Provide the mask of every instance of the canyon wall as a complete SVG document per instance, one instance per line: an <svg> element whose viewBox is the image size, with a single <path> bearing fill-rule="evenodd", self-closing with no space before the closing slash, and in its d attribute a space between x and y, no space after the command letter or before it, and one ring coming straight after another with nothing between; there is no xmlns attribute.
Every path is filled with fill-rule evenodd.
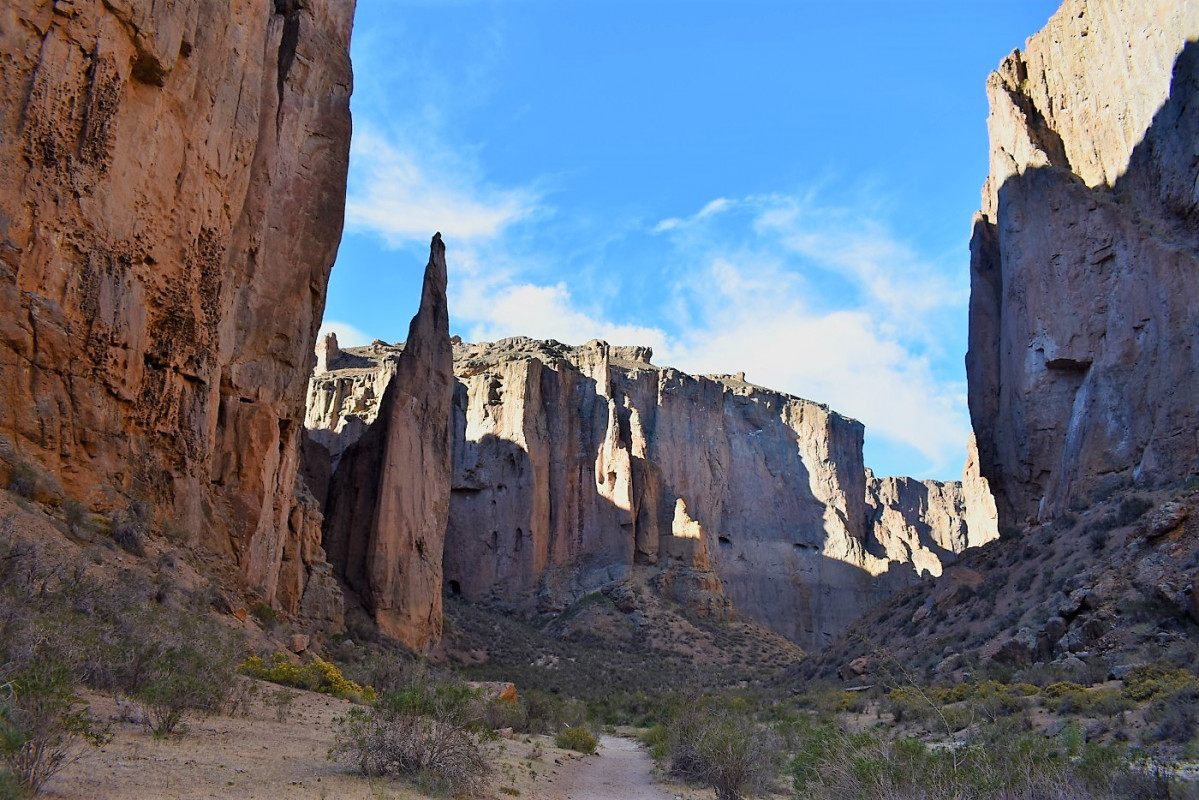
<svg viewBox="0 0 1199 800"><path fill-rule="evenodd" d="M454 343L453 470L443 561L445 587L467 599L524 613L559 612L580 597L628 579L647 581L700 614L721 617L740 612L808 647L820 647L863 610L923 573L934 575L962 549L994 538L994 520L983 511L969 529L963 485L870 477L862 464L862 425L821 405L749 384L740 376L695 377L651 364L649 348L614 347L596 340L580 347L518 338L491 344ZM349 454L370 444L380 406L373 399L409 345L375 345L341 351L323 343L328 369L313 376L309 400L309 431L333 450ZM336 490L329 493L330 519L338 499Z"/></svg>
<svg viewBox="0 0 1199 800"><path fill-rule="evenodd" d="M340 0L184 0L165 4L142 0L15 0L0 10L0 388L0 441L10 460L33 463L52 474L65 493L104 511L134 500L148 503L162 522L186 530L246 587L290 614L307 608L337 624L338 595L321 556L316 502L295 485L307 381L329 273L340 241L349 150L351 73L348 50L354 3Z"/></svg>
<svg viewBox="0 0 1199 800"><path fill-rule="evenodd" d="M1199 101L1199 4L1168 0L1066 1L1044 29L1006 59L989 79L991 165L971 245L970 349L967 359L970 406L982 473L991 483L1003 529L1052 518L1129 486L1152 488L1185 480L1199 468L1199 349Z"/></svg>

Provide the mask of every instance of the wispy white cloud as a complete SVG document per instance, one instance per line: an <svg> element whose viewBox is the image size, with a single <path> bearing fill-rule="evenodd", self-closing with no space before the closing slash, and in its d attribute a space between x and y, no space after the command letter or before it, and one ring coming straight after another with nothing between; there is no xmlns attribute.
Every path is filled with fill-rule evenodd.
<svg viewBox="0 0 1199 800"><path fill-rule="evenodd" d="M555 339L571 344L581 344L592 339L603 339L613 344L638 344L652 346L656 352L668 350L666 332L655 327L614 323L604 318L603 310L582 308L565 284L541 285L506 281L502 279L473 283L457 294L453 306L460 317L474 321L469 337L472 341L489 341L516 335L542 339Z"/></svg>
<svg viewBox="0 0 1199 800"><path fill-rule="evenodd" d="M836 411L861 420L870 434L905 446L925 458L927 472L959 469L968 430L961 387L938 382L926 357L916 354L896 338L886 324L864 309L816 311L805 300L802 283L784 274L717 261L696 283L705 287L699 299L701 324L678 333L679 347L667 354L674 364L690 372L744 372L752 382L828 404Z"/></svg>
<svg viewBox="0 0 1199 800"><path fill-rule="evenodd" d="M755 200L760 209L753 226L761 236L775 239L785 249L804 259L811 266L837 273L856 283L870 305L885 316L910 318L915 312L925 312L965 303L968 295L967 287L956 285L940 270L914 252L874 218L844 209L821 208L813 197L797 198L774 195Z"/></svg>
<svg viewBox="0 0 1199 800"><path fill-rule="evenodd" d="M726 198L721 197L711 201L692 217L688 218L668 218L661 221L651 231L656 234L678 229L682 227L696 223L711 217L724 211L731 207L734 203Z"/></svg>
<svg viewBox="0 0 1199 800"><path fill-rule="evenodd" d="M438 231L461 242L496 236L512 223L532 217L538 210L539 194L532 188L497 188L484 181L469 161L450 156L425 143L420 147L407 148L394 137L387 137L367 127L355 131L351 149L351 168L346 209L346 224L350 231L375 233L392 246L427 240L432 233Z"/></svg>
<svg viewBox="0 0 1199 800"><path fill-rule="evenodd" d="M700 374L745 371L750 381L826 404L865 423L868 435L915 454L911 471L947 475L960 469L969 428L962 381L945 379L936 367L946 348L946 329L966 302L966 290L957 288L938 265L921 257L866 210L823 206L816 196L798 194L716 199L690 217L666 219L649 228L664 265L646 325L614 322L626 316L627 293L614 290L607 299L580 296L565 284L534 281L518 261L500 252L464 254L463 276L450 305L476 341L521 334L576 343L599 337L617 344L646 344L655 348L655 361Z"/></svg>
<svg viewBox="0 0 1199 800"><path fill-rule="evenodd" d="M339 347L345 348L363 346L370 343L374 338L358 328L348 323L327 319L322 322L318 334L318 340L329 332L336 334Z"/></svg>

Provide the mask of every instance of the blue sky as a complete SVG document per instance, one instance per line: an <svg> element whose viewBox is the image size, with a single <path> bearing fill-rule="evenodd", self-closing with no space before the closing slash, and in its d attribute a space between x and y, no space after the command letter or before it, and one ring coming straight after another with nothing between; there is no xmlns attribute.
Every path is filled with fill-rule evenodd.
<svg viewBox="0 0 1199 800"><path fill-rule="evenodd" d="M744 372L756 383L827 404L866 425L866 463L878 473L954 479L960 475L969 428L963 360L967 342L968 236L987 167L985 78L1004 56L1043 26L1058 4L1053 0L1016 0L983 4L967 0L810 2L806 0L510 0L506 2L359 0L352 49L355 70L354 125L346 230L330 284L325 320L345 345L402 340L417 303L430 236L441 230L448 250L451 331L473 342L523 334L580 344L592 338L654 346L654 362L696 373Z"/></svg>

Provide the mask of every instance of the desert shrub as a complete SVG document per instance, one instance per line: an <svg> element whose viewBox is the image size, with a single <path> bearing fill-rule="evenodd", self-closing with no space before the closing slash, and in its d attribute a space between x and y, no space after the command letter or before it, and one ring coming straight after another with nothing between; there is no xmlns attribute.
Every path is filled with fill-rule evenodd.
<svg viewBox="0 0 1199 800"><path fill-rule="evenodd" d="M284 687L280 687L272 692L267 697L267 703L273 709L276 720L281 723L287 720L291 712L292 707L298 694Z"/></svg>
<svg viewBox="0 0 1199 800"><path fill-rule="evenodd" d="M237 671L246 676L290 687L327 694L340 698L372 702L377 694L371 686L364 687L346 678L337 666L316 656L303 664L294 664L284 652L277 652L272 655L269 665L258 656L251 656L238 665Z"/></svg>
<svg viewBox="0 0 1199 800"><path fill-rule="evenodd" d="M270 604L262 601L257 601L251 605L250 610L251 615L267 630L272 630L278 625L279 619L278 614Z"/></svg>
<svg viewBox="0 0 1199 800"><path fill-rule="evenodd" d="M598 746L598 739L590 730L583 726L577 725L563 728L555 737L555 745L561 748L589 754L595 752Z"/></svg>
<svg viewBox="0 0 1199 800"><path fill-rule="evenodd" d="M0 536L0 662L17 674L39 663L56 663L66 672L68 684L82 683L100 690L124 694L139 699L161 733L176 729L181 715L188 711L214 711L229 689L240 645L236 637L214 621L156 602L154 587L137 571L128 571L114 584L104 584L89 573L86 559L66 569L38 547L21 543L12 536Z"/></svg>
<svg viewBox="0 0 1199 800"><path fill-rule="evenodd" d="M368 776L396 775L412 778L423 788L436 792L457 795L480 796L493 768L479 741L478 703L456 687L430 686L423 689L385 694L371 706L351 708L339 722L330 758L350 760L359 772Z"/></svg>
<svg viewBox="0 0 1199 800"><path fill-rule="evenodd" d="M1134 707L1135 703L1124 691L1116 689L1087 689L1076 683L1070 682L1057 682L1044 687L1041 692L1042 703L1047 709L1064 714L1075 714L1095 716L1113 716Z"/></svg>
<svg viewBox="0 0 1199 800"><path fill-rule="evenodd" d="M682 778L711 786L720 800L731 800L760 795L768 791L775 781L781 765L782 739L774 729L758 722L742 710L708 704L696 704L678 713L670 725L670 772Z"/></svg>
<svg viewBox="0 0 1199 800"><path fill-rule="evenodd" d="M1044 798L1050 800L1097 798L1165 797L1146 789L1147 779L1128 770L1127 752L1084 744L1077 728L1071 741L1022 732L1006 722L981 728L976 736L954 747L931 747L919 740L892 736L878 730L852 734L830 723L811 723L801 730L790 769L797 795L815 800L845 800L849 798L923 798L927 800Z"/></svg>
<svg viewBox="0 0 1199 800"><path fill-rule="evenodd" d="M1146 720L1154 726L1147 737L1160 742L1168 742L1178 744L1186 744L1199 736L1199 686L1191 685L1173 692L1156 696L1146 711Z"/></svg>
<svg viewBox="0 0 1199 800"><path fill-rule="evenodd" d="M1138 702L1173 693L1189 687L1199 686L1199 682L1187 669L1152 665L1134 668L1125 677L1123 691L1131 699Z"/></svg>
<svg viewBox="0 0 1199 800"><path fill-rule="evenodd" d="M885 705L892 714L896 724L906 721L927 721L935 718L942 696L934 696L921 692L909 687L899 687L888 692ZM932 694L938 694L934 689Z"/></svg>
<svg viewBox="0 0 1199 800"><path fill-rule="evenodd" d="M38 489L39 477L39 471L32 465L24 461L18 461L11 466L7 487L10 492L26 499L32 498Z"/></svg>
<svg viewBox="0 0 1199 800"><path fill-rule="evenodd" d="M148 723L156 735L166 735L176 732L184 714L190 712L209 714L218 712L224 705L231 676L227 667L222 671L226 674L220 679L214 674L213 665L203 649L186 643L164 647L155 662L154 668L137 695L146 707Z"/></svg>
<svg viewBox="0 0 1199 800"><path fill-rule="evenodd" d="M135 501L126 508L113 516L110 527L110 534L115 544L127 552L138 557L144 557L146 553L146 547L150 514L148 508L145 504Z"/></svg>
<svg viewBox="0 0 1199 800"><path fill-rule="evenodd" d="M669 755L670 735L669 729L666 725L658 724L644 731L639 737L641 742L645 745L653 759L657 762L663 762Z"/></svg>
<svg viewBox="0 0 1199 800"><path fill-rule="evenodd" d="M670 697L665 694L638 689L612 691L591 700L587 705L587 716L603 724L647 727L665 719L669 716Z"/></svg>
<svg viewBox="0 0 1199 800"><path fill-rule="evenodd" d="M89 527L89 514L86 506L77 499L65 499L61 506L64 521L71 533L78 534Z"/></svg>
<svg viewBox="0 0 1199 800"><path fill-rule="evenodd" d="M1123 499L1120 503L1116 516L1116 523L1120 526L1127 526L1139 520L1153 505L1149 499L1139 495L1133 495Z"/></svg>
<svg viewBox="0 0 1199 800"><path fill-rule="evenodd" d="M39 660L27 670L0 686L0 792L4 792L4 783L17 790L9 794L37 794L45 782L69 762L72 751L80 741L99 746L109 740L107 729L100 726L88 714L87 707L75 693L69 670L50 656Z"/></svg>
<svg viewBox="0 0 1199 800"><path fill-rule="evenodd" d="M988 719L995 720L1001 717L1007 717L1022 712L1026 706L1026 696L1020 688L992 682L984 682L977 685L976 689L971 695L969 700L971 707L979 710ZM1035 687L1028 687L1033 689L1035 694Z"/></svg>
<svg viewBox="0 0 1199 800"><path fill-rule="evenodd" d="M1041 691L1042 704L1048 709L1063 714L1076 713L1085 713L1090 704L1087 689L1079 684L1067 681L1059 681L1043 687Z"/></svg>
<svg viewBox="0 0 1199 800"><path fill-rule="evenodd" d="M255 701L261 693L258 683L241 676L236 676L230 683L225 699L223 709L224 713L230 717L243 716L248 716Z"/></svg>
<svg viewBox="0 0 1199 800"><path fill-rule="evenodd" d="M513 727L524 733L551 733L566 725L579 725L587 720L587 708L579 701L537 690L532 689L521 692L518 696L518 705L520 716L518 724Z"/></svg>

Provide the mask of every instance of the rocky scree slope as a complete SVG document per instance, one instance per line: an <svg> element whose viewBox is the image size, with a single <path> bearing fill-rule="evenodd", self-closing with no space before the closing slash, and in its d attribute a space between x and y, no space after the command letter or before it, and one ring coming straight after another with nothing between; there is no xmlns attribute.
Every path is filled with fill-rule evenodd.
<svg viewBox="0 0 1199 800"><path fill-rule="evenodd" d="M453 342L452 481L441 565L445 590L469 601L528 614L559 612L589 592L624 593L623 586L644 580L703 617L726 618L735 610L808 648L820 648L869 606L923 574L936 575L964 549L996 536L982 479L962 485L873 477L862 465L862 425L823 406L750 384L741 375L696 377L652 364L649 348L612 346L597 340L576 348L555 342L517 338L477 345ZM410 344L340 349L332 336L318 346L318 371L311 380L306 426L329 460L314 472L332 471L334 488L352 453L379 450L371 436L388 404L386 396ZM335 488L327 496L326 543L345 535L333 508L342 501Z"/></svg>
<svg viewBox="0 0 1199 800"><path fill-rule="evenodd" d="M154 509L160 522L185 529L235 580L288 614L307 613L318 625L340 626L340 595L322 556L315 502L295 485L307 378L327 280L341 235L349 148L351 73L348 50L354 3L335 0L184 0L167 4L141 0L14 1L0 13L0 381L5 412L0 421L0 446L5 472L34 463L44 474L41 499L80 498L99 512L137 500Z"/></svg>

